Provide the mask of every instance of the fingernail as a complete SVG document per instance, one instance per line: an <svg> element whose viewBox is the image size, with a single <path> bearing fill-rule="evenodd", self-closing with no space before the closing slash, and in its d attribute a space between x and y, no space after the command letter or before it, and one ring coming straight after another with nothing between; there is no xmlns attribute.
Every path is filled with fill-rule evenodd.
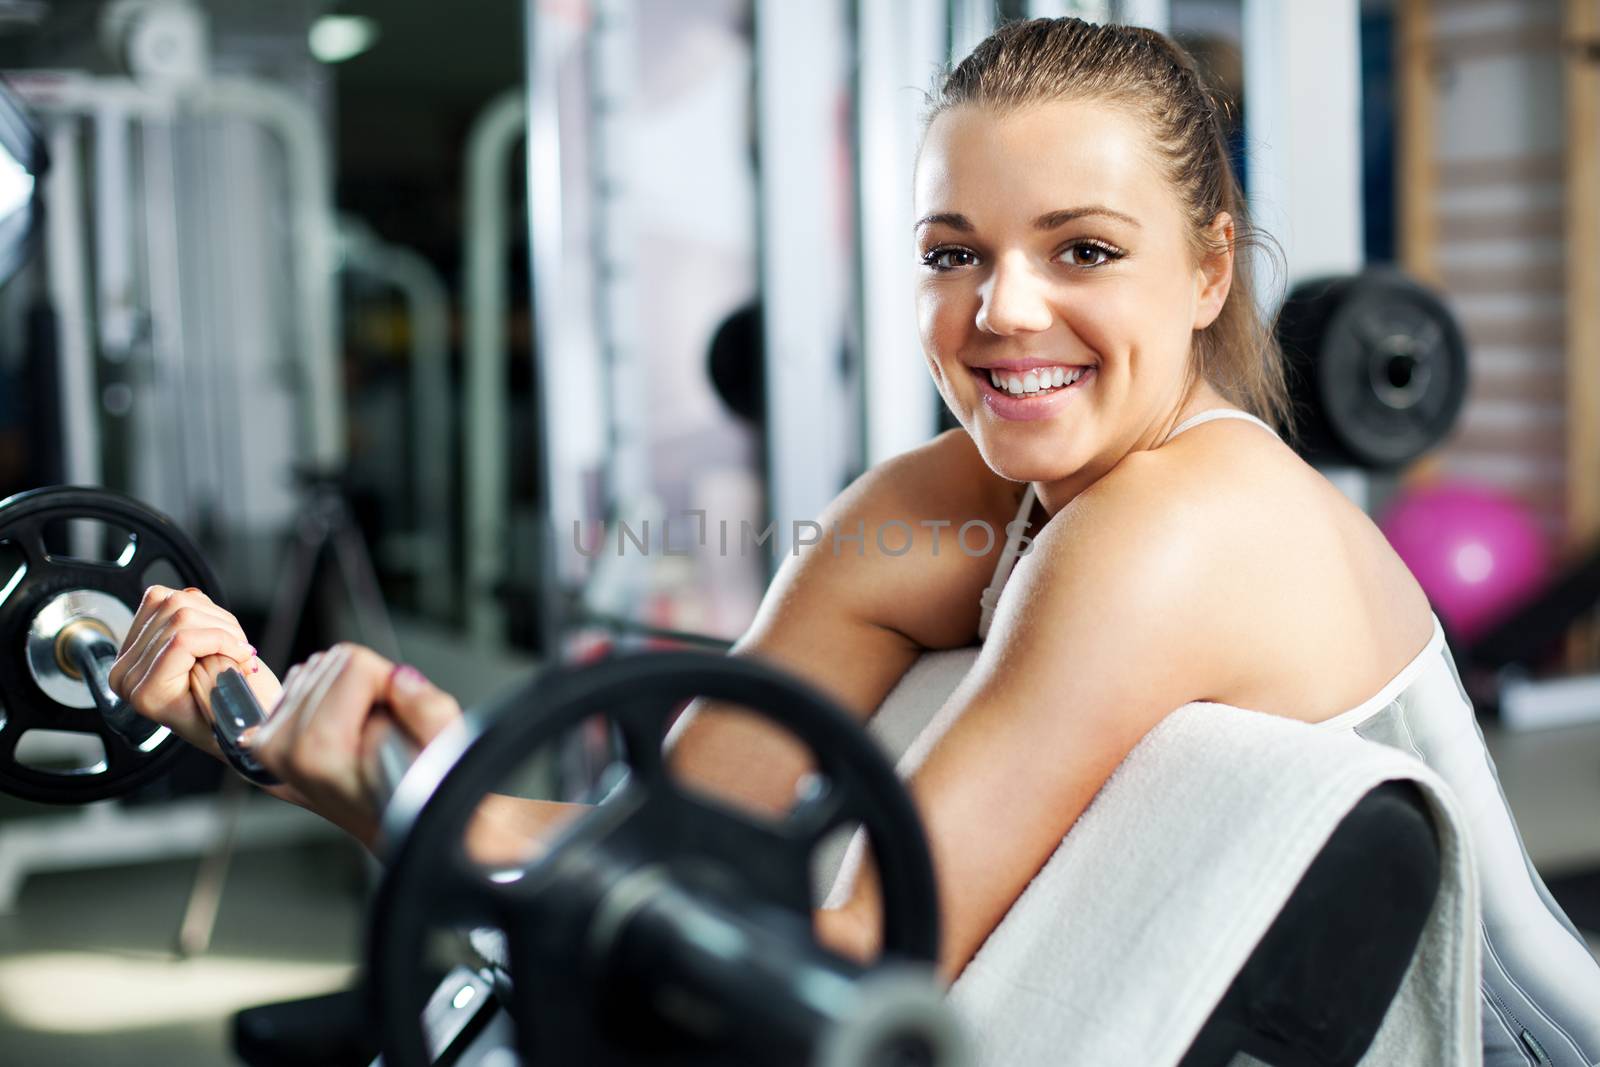
<svg viewBox="0 0 1600 1067"><path fill-rule="evenodd" d="M251 645L246 645L251 655L254 656L258 654L257 646Z"/></svg>
<svg viewBox="0 0 1600 1067"><path fill-rule="evenodd" d="M420 691L428 684L426 678L416 668L409 665L399 665L394 672L394 683L396 688L402 692L414 693Z"/></svg>
<svg viewBox="0 0 1600 1067"><path fill-rule="evenodd" d="M254 726L247 729L240 734L237 740L239 745L244 746L248 746L253 743L260 729L260 726Z"/></svg>
<svg viewBox="0 0 1600 1067"><path fill-rule="evenodd" d="M253 674L258 673L262 666L258 663L253 663L250 667L248 673Z"/></svg>

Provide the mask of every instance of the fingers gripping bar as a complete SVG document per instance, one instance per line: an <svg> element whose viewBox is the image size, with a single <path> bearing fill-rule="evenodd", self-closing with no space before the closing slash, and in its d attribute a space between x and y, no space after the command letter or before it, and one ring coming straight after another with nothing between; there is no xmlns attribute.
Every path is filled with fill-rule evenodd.
<svg viewBox="0 0 1600 1067"><path fill-rule="evenodd" d="M240 741L240 735L267 722L267 717L239 670L230 668L220 674L211 695L212 727L219 747L231 766L241 775L255 784L269 786L281 784ZM415 760L419 751L387 713L380 710L375 716L374 728L382 732L363 765L364 776L374 801L380 809L386 806L404 774Z"/></svg>

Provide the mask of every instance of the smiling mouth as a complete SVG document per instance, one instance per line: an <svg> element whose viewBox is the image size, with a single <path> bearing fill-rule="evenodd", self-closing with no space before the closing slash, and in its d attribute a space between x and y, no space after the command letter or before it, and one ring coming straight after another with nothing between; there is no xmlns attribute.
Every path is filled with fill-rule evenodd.
<svg viewBox="0 0 1600 1067"><path fill-rule="evenodd" d="M1008 399L1023 401L1048 397L1080 387L1094 377L1096 367L1091 366L1060 366L1022 373L1014 371L992 371L986 368L968 368L981 387L989 392Z"/></svg>

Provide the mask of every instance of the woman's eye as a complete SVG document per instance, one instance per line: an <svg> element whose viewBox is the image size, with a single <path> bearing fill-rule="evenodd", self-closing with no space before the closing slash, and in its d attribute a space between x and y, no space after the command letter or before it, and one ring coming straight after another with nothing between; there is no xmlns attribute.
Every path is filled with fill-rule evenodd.
<svg viewBox="0 0 1600 1067"><path fill-rule="evenodd" d="M1120 258L1120 253L1104 245L1094 242L1078 242L1068 247L1066 253L1072 266L1085 267L1098 267Z"/></svg>
<svg viewBox="0 0 1600 1067"><path fill-rule="evenodd" d="M969 250L958 248L938 248L931 250L922 257L923 264L937 270L950 270L960 266L969 265L975 257ZM951 262L949 257L967 257L966 262Z"/></svg>

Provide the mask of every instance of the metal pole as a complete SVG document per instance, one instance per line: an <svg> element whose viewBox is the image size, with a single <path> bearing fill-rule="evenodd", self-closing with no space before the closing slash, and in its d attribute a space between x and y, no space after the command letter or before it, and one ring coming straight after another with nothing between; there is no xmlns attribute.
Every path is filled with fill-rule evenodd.
<svg viewBox="0 0 1600 1067"><path fill-rule="evenodd" d="M107 359L119 362L127 358L137 332L138 312L135 300L135 279L129 199L131 182L130 115L121 108L109 103L94 111L96 271L99 299L96 319L100 333L101 351Z"/></svg>
<svg viewBox="0 0 1600 1067"><path fill-rule="evenodd" d="M450 298L447 289L433 266L416 251L381 241L366 227L347 221L342 226L345 269L363 272L398 291L406 303L411 330L410 381L413 450L415 549L409 561L418 579L419 600L425 612L438 619L448 618L454 607L454 588L450 489L451 429L448 363Z"/></svg>
<svg viewBox="0 0 1600 1067"><path fill-rule="evenodd" d="M635 276L637 269L630 239L637 230L629 216L630 190L639 172L628 151L633 138L625 118L635 92L635 70L639 63L634 0L596 0L589 38L589 135L594 327L602 363L607 427L606 457L608 518L624 516L650 499L650 368L640 349Z"/></svg>
<svg viewBox="0 0 1600 1067"><path fill-rule="evenodd" d="M583 291L567 260L568 235L573 225L563 185L559 93L564 62L585 31L582 9L567 9L528 0L524 3L527 77L527 168L534 337L534 386L538 402L533 444L544 463L537 513L540 519L538 553L540 629L550 654L558 655L566 594L582 585L585 566L578 552L559 550L571 526L587 514L585 474L595 469L603 452L604 411L600 408L590 315L573 316L571 306L581 306Z"/></svg>
<svg viewBox="0 0 1600 1067"><path fill-rule="evenodd" d="M83 196L78 119L64 116L51 123L49 133L52 164L47 180L47 247L49 291L57 326L64 478L71 484L98 485L102 479L98 417L99 392L89 328L91 316L83 228Z"/></svg>
<svg viewBox="0 0 1600 1067"><path fill-rule="evenodd" d="M510 180L507 167L513 150L524 135L527 107L522 88L502 92L478 115L469 134L466 166L465 297L465 383L462 425L464 430L466 619L469 632L480 643L489 644L504 641L504 621L498 593L505 571L507 555L509 494L506 453L511 446L507 433L507 392L509 357L506 322L508 298Z"/></svg>
<svg viewBox="0 0 1600 1067"><path fill-rule="evenodd" d="M764 327L767 453L768 518L774 525L772 569L813 533L800 525L814 520L839 492L859 459L851 445L860 423L860 398L843 371L849 301L855 281L847 272L821 271L795 250L817 246L851 253L847 192L839 178L849 147L840 119L847 102L847 11L837 0L802 5L779 0L755 0L759 180L760 270Z"/></svg>
<svg viewBox="0 0 1600 1067"><path fill-rule="evenodd" d="M855 97L860 278L859 308L862 341L866 462L869 467L930 440L937 432L941 400L924 366L914 304L916 277L913 234L912 175L920 134L921 96L944 61L947 36L944 0L870 0L855 4L858 65Z"/></svg>
<svg viewBox="0 0 1600 1067"><path fill-rule="evenodd" d="M1275 317L1285 290L1303 278L1359 271L1364 261L1361 170L1359 0L1308 0L1290 5L1273 0L1244 0L1242 10L1245 110L1249 156L1249 207L1253 222L1280 241L1284 254L1283 274L1263 248L1253 262L1258 301L1264 314ZM1371 496L1369 476L1357 468L1327 468L1322 472L1358 506L1368 508ZM1297 101L1316 101L1317 119L1313 129L1291 105Z"/></svg>

